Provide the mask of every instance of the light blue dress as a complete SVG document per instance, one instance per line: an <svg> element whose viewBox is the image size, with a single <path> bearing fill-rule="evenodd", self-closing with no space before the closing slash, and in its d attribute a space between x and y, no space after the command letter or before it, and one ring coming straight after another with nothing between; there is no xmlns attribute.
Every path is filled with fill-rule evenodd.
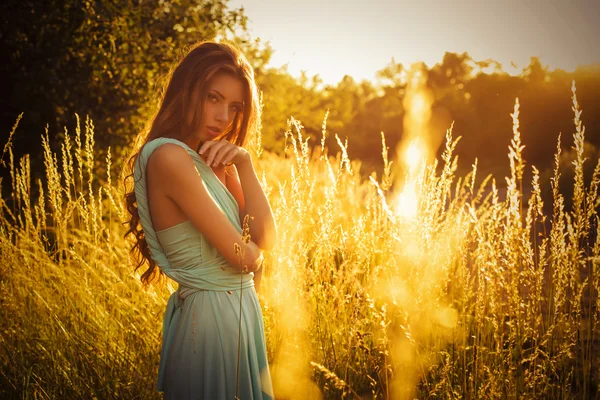
<svg viewBox="0 0 600 400"><path fill-rule="evenodd" d="M261 309L254 287L253 274L240 274L204 237L191 222L187 221L161 231L154 231L149 211L145 174L147 162L153 151L163 144L172 143L184 147L193 159L209 193L234 226L241 233L241 227L237 202L207 164L186 143L170 138L158 138L144 145L137 159L134 171L136 201L141 223L153 260L168 277L179 283L178 290L172 294L168 301L163 323L163 335L158 380L158 391L164 391L164 399L234 399L239 378L238 396L241 400L272 399L273 393L266 352L264 329ZM241 342L238 375L238 341Z"/></svg>

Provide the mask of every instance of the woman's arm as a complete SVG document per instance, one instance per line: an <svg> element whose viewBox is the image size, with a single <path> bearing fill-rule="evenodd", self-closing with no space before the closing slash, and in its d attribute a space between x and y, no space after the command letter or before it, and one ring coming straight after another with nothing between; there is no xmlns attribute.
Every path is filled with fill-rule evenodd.
<svg viewBox="0 0 600 400"><path fill-rule="evenodd" d="M250 215L249 224L251 238L262 250L270 250L274 246L276 239L276 229L272 212L270 205L259 182L250 159L250 157L247 162L239 163L226 168L227 172L227 187L235 198L240 206L240 217L243 219L245 215Z"/></svg>
<svg viewBox="0 0 600 400"><path fill-rule="evenodd" d="M251 238L261 249L269 250L274 246L276 239L276 230L271 208L255 173L250 154L243 148L224 140L217 141L207 141L201 147L199 153L204 157L206 157L206 161L209 166L216 166L220 164L234 164L237 169L237 173L243 194L245 211L250 217L249 225Z"/></svg>
<svg viewBox="0 0 600 400"><path fill-rule="evenodd" d="M244 256L243 264L247 266L249 271L253 271L256 267L255 263L261 256L260 250L254 241L244 243L240 234L212 198L209 193L191 158L185 149L180 146L172 144L163 144L149 158L146 172L152 179L161 183L161 190L163 194L172 199L192 223L197 228L225 259L235 266L241 267L235 249L236 244L243 250Z"/></svg>

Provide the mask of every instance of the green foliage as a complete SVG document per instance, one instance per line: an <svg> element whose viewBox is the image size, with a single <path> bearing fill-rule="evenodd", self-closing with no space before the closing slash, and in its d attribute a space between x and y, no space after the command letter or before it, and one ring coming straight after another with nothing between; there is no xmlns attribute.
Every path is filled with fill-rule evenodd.
<svg viewBox="0 0 600 400"><path fill-rule="evenodd" d="M263 94L262 141L263 146L271 151L282 152L285 140L284 134L287 126L287 119L290 115L303 122L307 128L307 134L316 139L317 135L321 130L321 123L325 115L326 110L322 107L323 95L318 88L318 80L310 80L305 76L304 80L298 81L289 75L285 68L280 70L273 68L269 68L262 74L257 76L257 83ZM310 144L315 144L317 140L313 140Z"/></svg>

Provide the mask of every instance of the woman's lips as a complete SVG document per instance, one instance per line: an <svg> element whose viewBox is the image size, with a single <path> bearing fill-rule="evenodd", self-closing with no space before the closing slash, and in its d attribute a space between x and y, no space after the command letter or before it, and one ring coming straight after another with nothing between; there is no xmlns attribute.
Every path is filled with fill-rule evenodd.
<svg viewBox="0 0 600 400"><path fill-rule="evenodd" d="M207 128L210 135L214 137L219 135L222 132L216 127L208 126Z"/></svg>

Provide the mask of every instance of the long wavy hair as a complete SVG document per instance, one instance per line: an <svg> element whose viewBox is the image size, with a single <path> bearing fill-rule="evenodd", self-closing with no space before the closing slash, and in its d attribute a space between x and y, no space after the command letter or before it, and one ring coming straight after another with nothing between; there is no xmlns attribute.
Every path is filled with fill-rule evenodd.
<svg viewBox="0 0 600 400"><path fill-rule="evenodd" d="M167 137L182 140L201 127L204 107L194 107L197 103L204 105L207 99L208 88L212 80L217 74L226 73L243 81L244 91L243 110L235 115L232 124L216 139L225 139L239 146L244 146L249 135L255 133L260 121L260 109L253 69L242 53L235 47L229 44L212 42L201 42L191 48L189 52L182 57L168 75L158 110L135 140L131 156L126 167L128 173L124 179L126 208L131 217L126 223L129 228L124 237L132 236L133 245L130 254L135 263L135 271L145 265L149 268L141 275L141 280L144 285L150 284L157 275L156 264L152 258L140 221L135 195L133 174L135 163L143 145L156 138ZM192 122L188 122L189 110L194 106ZM158 270L159 276L162 276L162 271Z"/></svg>

